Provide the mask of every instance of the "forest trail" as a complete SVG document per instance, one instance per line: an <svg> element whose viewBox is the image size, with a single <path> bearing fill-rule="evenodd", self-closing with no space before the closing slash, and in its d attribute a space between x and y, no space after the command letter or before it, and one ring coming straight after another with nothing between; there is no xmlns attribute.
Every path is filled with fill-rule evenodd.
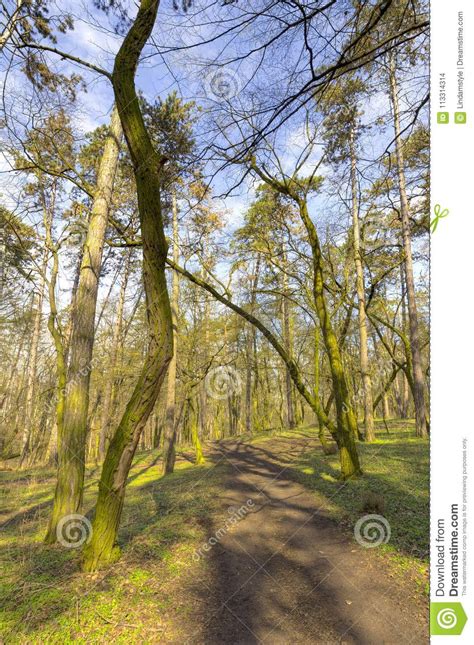
<svg viewBox="0 0 474 645"><path fill-rule="evenodd" d="M337 483L337 456L323 457L314 428L205 443L206 463L196 467L192 450L179 451L175 473L161 477L159 449L137 454L129 481L120 536L122 558L114 565L95 574L81 574L81 548L43 545L54 482L52 469L6 470L0 473L0 488L4 491L0 559L9 562L1 601L0 640L11 643L116 642L203 645L322 643L426 643L428 638L426 543L417 536L426 533L424 485L428 456L423 440L405 441L414 426L393 423L391 439L361 446L366 476L350 484ZM360 503L368 491L378 491L385 499L384 514L391 527L390 548L362 548L353 537L353 526L363 514ZM98 467L87 468L84 509L90 519L97 493Z"/></svg>
<svg viewBox="0 0 474 645"><path fill-rule="evenodd" d="M224 441L214 445L211 455L214 462L228 462L229 477L223 484L220 502L227 507L228 518L223 517L221 526L216 522L209 536L218 536L205 555L215 572L215 582L206 603L206 616L188 643L276 644L291 643L422 643L428 639L426 611L422 601L416 598L408 581L393 575L389 565L372 549L361 547L337 526L318 503L317 497L291 478L291 460L305 445L290 445L284 455L278 443L278 454L272 452L269 441L262 447L242 442ZM243 508L238 519L228 531L229 518Z"/></svg>

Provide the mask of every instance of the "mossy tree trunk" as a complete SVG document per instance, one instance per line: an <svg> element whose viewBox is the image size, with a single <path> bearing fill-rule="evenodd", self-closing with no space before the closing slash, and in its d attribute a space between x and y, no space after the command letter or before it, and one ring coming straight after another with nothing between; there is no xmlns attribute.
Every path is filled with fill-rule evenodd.
<svg viewBox="0 0 474 645"><path fill-rule="evenodd" d="M113 330L110 356L106 378L102 408L100 433L99 444L99 459L104 459L109 436L111 421L111 413L113 393L116 376L116 367L117 369L119 347L121 340L123 324L123 315L131 263L131 251L129 251L126 258L123 276L118 301L116 317Z"/></svg>
<svg viewBox="0 0 474 645"><path fill-rule="evenodd" d="M205 459L203 454L201 442L199 438L198 427L198 416L193 411L191 415L191 438L195 451L195 461L196 465L201 465L205 463Z"/></svg>
<svg viewBox="0 0 474 645"><path fill-rule="evenodd" d="M64 419L62 428L58 428L58 473L52 512L45 541L50 544L57 540L56 527L62 517L79 512L82 503L86 450L87 425L89 402L89 388L92 365L92 356L95 332L95 320L100 271L108 217L112 199L112 194L119 154L120 142L122 131L118 112L115 107L112 115L109 134L106 140L98 171L97 182L87 234L84 246L79 278L75 300L72 308L71 337L69 351L70 358L64 404Z"/></svg>
<svg viewBox="0 0 474 645"><path fill-rule="evenodd" d="M422 364L420 345L419 325L416 301L410 228L410 211L407 196L403 144L401 137L400 116L398 97L398 87L396 75L396 65L395 56L392 52L390 56L389 74L390 86L390 94L393 110L395 141L395 145L400 202L400 207L406 288L408 309L408 316L413 372L413 389L417 435L424 438L428 437L427 412L425 397L425 381Z"/></svg>
<svg viewBox="0 0 474 645"><path fill-rule="evenodd" d="M320 398L320 329L316 323L314 331L314 398ZM328 454L330 450L330 447L325 434L325 427L321 420L318 417L318 422L319 428L318 437L324 453Z"/></svg>
<svg viewBox="0 0 474 645"><path fill-rule="evenodd" d="M173 344L174 348L173 355L168 370L165 427L163 446L162 472L164 476L173 472L176 458L176 434L177 430L176 397L177 353L178 331L179 281L179 274L173 270L172 279L172 287L171 306L173 330ZM179 263L178 232L178 213L176 191L173 191L172 198L173 253L173 261Z"/></svg>
<svg viewBox="0 0 474 645"><path fill-rule="evenodd" d="M252 377L256 367L256 361L253 360L255 341L255 327L251 325L246 336L246 375L245 398L245 428L247 433L252 433L253 429L253 422L252 381ZM258 256L255 263L254 273L251 279L251 292L250 296L249 309L252 314L254 310L256 302L256 291L258 284L260 269L260 257Z"/></svg>
<svg viewBox="0 0 474 645"><path fill-rule="evenodd" d="M282 295L281 299L282 315L282 321L281 321L286 351L290 357L293 351L293 340L290 304L288 297L288 289L287 262L286 254L283 252L282 259L284 267L282 282ZM295 407L293 399L293 393L291 376L287 368L284 377L284 385L286 410L285 426L292 429L296 426L295 417Z"/></svg>
<svg viewBox="0 0 474 645"><path fill-rule="evenodd" d="M137 383L122 418L109 446L102 470L91 540L84 551L84 571L93 571L113 561L118 556L117 535L125 494L126 483L133 457L143 428L153 409L173 353L173 325L165 272L166 255L168 249L163 226L160 197L162 160L154 149L144 123L135 87L134 80L140 54L153 29L159 4L156 0L141 0L137 15L116 56L112 79L116 100L133 165L136 182L143 249L143 276L146 298L146 306L149 331L149 344L145 362Z"/></svg>
<svg viewBox="0 0 474 645"><path fill-rule="evenodd" d="M336 440L340 455L341 475L345 479L362 474L356 446L357 430L357 424L354 412L352 408L347 382L337 336L332 326L324 292L323 258L316 229L308 213L306 201L300 201L300 214L307 231L312 251L314 277L314 297L316 309L329 362L336 410L337 429Z"/></svg>
<svg viewBox="0 0 474 645"><path fill-rule="evenodd" d="M367 316L366 311L365 284L360 240L359 211L357 192L357 164L353 128L351 128L350 137L351 169L352 217L353 247L356 270L356 280L358 304L359 337L360 345L360 364L363 389L365 440L370 443L375 440L373 409L373 399L372 384L369 367L368 350Z"/></svg>
<svg viewBox="0 0 474 645"><path fill-rule="evenodd" d="M263 181L277 192L290 198L297 206L301 220L305 228L311 250L313 270L313 294L315 306L329 363L334 395L337 422L336 427L335 439L339 449L342 478L346 479L362 474L356 445L358 434L357 422L352 406L338 338L333 328L326 300L324 285L324 261L318 234L316 227L309 214L307 204L307 192L303 189L298 190L298 181L289 180L285 178L281 181L271 176L264 170L257 165L255 157L250 157L248 161L252 169ZM319 408L318 417L323 420L324 413L318 400L316 402ZM298 390L298 383L294 380Z"/></svg>

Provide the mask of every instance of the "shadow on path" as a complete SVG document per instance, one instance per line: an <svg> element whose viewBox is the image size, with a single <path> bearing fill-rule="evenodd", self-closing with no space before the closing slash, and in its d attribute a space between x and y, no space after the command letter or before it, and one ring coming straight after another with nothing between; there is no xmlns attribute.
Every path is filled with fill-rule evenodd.
<svg viewBox="0 0 474 645"><path fill-rule="evenodd" d="M189 643L269 644L330 642L357 643L428 643L427 621L423 619L424 608L414 603L402 581L394 581L380 566L381 560L343 534L304 487L290 479L286 465L302 447L289 449L292 454L277 455L248 444L227 441L215 445L213 459L224 457L231 466L229 476L223 488L223 502L228 504L229 517L210 527L211 547L207 554L215 579L214 588L209 589L208 618ZM271 457L282 458L282 464L276 463ZM234 524L230 517L238 517Z"/></svg>

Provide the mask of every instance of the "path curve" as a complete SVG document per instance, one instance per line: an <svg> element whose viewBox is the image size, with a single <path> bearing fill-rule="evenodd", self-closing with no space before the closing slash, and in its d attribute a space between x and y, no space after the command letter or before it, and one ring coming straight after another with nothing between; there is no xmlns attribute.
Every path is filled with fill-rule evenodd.
<svg viewBox="0 0 474 645"><path fill-rule="evenodd" d="M426 607L406 581L395 578L381 557L360 546L338 527L317 504L317 498L300 484L290 479L289 472L272 451L270 441L261 446L226 440L215 445L211 457L216 462L229 463L229 475L224 485L221 501L229 514L213 527L214 544L205 555L217 577L217 587L209 594L207 619L189 643L223 644L350 643L376 644L389 643L429 643ZM235 523L228 519L237 516Z"/></svg>

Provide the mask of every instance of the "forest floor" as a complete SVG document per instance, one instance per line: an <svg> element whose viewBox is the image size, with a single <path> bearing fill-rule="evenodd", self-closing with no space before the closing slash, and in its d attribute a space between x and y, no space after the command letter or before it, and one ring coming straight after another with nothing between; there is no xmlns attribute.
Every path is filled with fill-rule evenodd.
<svg viewBox="0 0 474 645"><path fill-rule="evenodd" d="M80 573L80 550L42 544L54 485L53 470L1 471L0 564L5 573L0 588L0 634L4 643L242 643L428 643L427 605L428 507L428 445L414 437L411 423L390 421L390 435L381 428L376 443L360 446L365 476L348 484L337 481L337 456L323 456L313 428L222 441L206 445L206 464L194 467L191 452L182 452L174 475L160 478L158 450L136 456L130 479L119 538L124 554L113 568L90 575ZM392 531L389 542L372 549L361 546L354 536L354 523L368 512L362 508L370 492L383 497L383 513ZM91 467L88 471L84 510L90 515L96 494L99 468Z"/></svg>

